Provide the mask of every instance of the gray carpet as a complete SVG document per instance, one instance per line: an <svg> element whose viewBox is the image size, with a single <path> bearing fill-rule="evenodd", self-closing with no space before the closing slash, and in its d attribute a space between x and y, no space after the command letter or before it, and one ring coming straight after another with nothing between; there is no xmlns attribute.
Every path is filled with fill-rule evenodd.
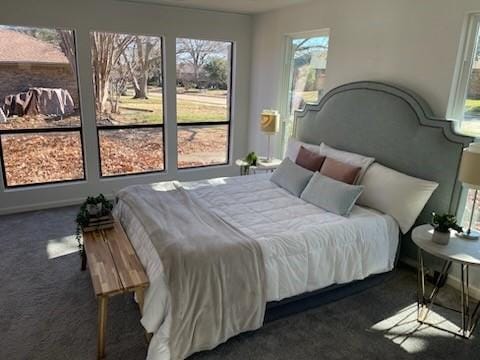
<svg viewBox="0 0 480 360"><path fill-rule="evenodd" d="M79 272L80 261L76 248L74 219L77 208L64 208L0 217L0 359L96 359L96 304L88 272ZM415 274L410 270L400 268L387 282L361 293L321 307L270 323L258 331L240 335L213 350L194 355L192 360L227 359L414 359L478 359L480 355L480 340L475 337L469 342L427 326L419 327L415 320ZM118 296L111 299L107 327L107 359L145 359L147 349L139 321L139 311L130 296ZM445 311L435 311L433 319L443 326L451 327L456 315ZM446 288L441 301L452 303L457 300L458 293Z"/></svg>

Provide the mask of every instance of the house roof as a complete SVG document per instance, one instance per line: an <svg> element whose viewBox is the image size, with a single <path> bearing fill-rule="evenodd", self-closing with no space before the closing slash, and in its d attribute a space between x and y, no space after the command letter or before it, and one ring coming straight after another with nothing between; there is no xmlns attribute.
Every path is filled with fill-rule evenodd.
<svg viewBox="0 0 480 360"><path fill-rule="evenodd" d="M63 52L53 45L47 42L37 39L34 37L20 32L6 29L0 29L0 63L27 63L50 64L68 64L69 62Z"/></svg>

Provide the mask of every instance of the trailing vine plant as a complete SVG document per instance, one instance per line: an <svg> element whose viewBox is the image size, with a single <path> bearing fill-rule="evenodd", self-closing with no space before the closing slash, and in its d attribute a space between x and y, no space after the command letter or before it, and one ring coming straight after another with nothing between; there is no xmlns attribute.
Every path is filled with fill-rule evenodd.
<svg viewBox="0 0 480 360"><path fill-rule="evenodd" d="M102 204L102 213L98 216L105 216L109 214L113 208L113 202L107 200L103 194L99 195L95 197L88 196L86 200L81 206L76 218L77 225L76 232L76 237L80 251L80 255L83 255L83 248L81 240L82 238L82 228L88 226L90 219L90 215L88 211L88 205L95 205Z"/></svg>

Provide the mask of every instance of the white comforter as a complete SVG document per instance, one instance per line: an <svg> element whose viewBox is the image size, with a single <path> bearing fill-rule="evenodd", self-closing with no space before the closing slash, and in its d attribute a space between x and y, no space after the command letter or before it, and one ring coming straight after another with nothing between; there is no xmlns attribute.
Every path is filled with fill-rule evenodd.
<svg viewBox="0 0 480 360"><path fill-rule="evenodd" d="M215 179L182 184L215 213L260 243L265 261L267 300L274 301L326 287L336 283L344 283L364 278L372 274L386 272L393 268L399 235L397 223L389 216L368 209L355 206L350 216L346 218L327 212L292 195L269 181L269 174ZM145 268L151 284L146 293L144 312L141 322L147 331L154 333L149 349L147 360L169 360L168 338L170 325L168 288L163 274L163 268L159 257L136 216L126 204L120 201L115 210Z"/></svg>

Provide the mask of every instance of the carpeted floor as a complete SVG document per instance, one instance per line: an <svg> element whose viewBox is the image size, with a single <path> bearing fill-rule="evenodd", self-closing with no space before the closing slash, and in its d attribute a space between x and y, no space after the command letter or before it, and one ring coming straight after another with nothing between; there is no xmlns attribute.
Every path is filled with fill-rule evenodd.
<svg viewBox="0 0 480 360"><path fill-rule="evenodd" d="M74 221L76 208L64 208L0 217L0 359L96 359L96 304L88 272L79 271L80 262L76 246ZM361 293L315 309L269 323L258 331L241 335L211 351L193 355L194 360L225 359L300 359L480 359L480 341L476 336L468 342L427 326L419 327L415 320L415 274L407 269L398 269L390 279L382 284ZM130 296L118 296L111 299L107 327L107 359L145 359L147 349L139 319L139 311ZM456 314L444 311L436 311L433 319L443 326L451 326ZM451 303L456 301L458 294L450 288L444 293L440 300Z"/></svg>

